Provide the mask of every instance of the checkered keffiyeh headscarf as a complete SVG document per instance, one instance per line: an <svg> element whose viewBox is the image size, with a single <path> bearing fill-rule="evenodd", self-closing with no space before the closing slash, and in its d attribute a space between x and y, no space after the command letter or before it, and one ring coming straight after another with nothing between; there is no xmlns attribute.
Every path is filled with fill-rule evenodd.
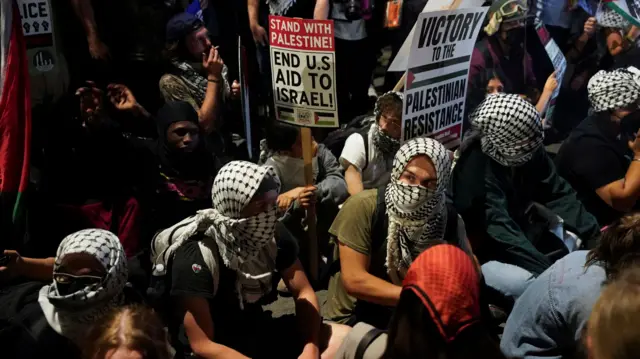
<svg viewBox="0 0 640 359"><path fill-rule="evenodd" d="M519 166L529 161L535 152L543 144L543 131L540 116L535 107L518 95L501 93L488 96L476 109L470 116L473 130L479 133L483 152L497 162L505 166Z"/></svg>
<svg viewBox="0 0 640 359"><path fill-rule="evenodd" d="M413 260L427 247L430 241L443 240L447 218L447 214L445 202L445 191L450 179L451 159L449 152L438 141L428 138L415 138L402 145L395 157L390 181L385 194L385 199L389 221L386 264L392 279L396 271L403 277ZM436 170L437 182L435 189L428 188L420 185L409 185L403 183L399 180L407 165L412 159L420 155L425 155L431 160Z"/></svg>
<svg viewBox="0 0 640 359"><path fill-rule="evenodd" d="M587 86L589 99L595 112L600 112L623 108L636 103L640 97L640 80L637 75L625 69L620 69L609 72L602 70L595 74L589 81Z"/></svg>
<svg viewBox="0 0 640 359"><path fill-rule="evenodd" d="M381 100L390 96L394 96L398 98L401 103L403 100L403 94L400 92L394 91L390 91L378 97L374 107L374 115L376 119L376 123L372 125L373 137L372 137L374 145L385 155L393 156L397 151L400 146L400 140L390 136L379 127L378 122L382 113L380 106Z"/></svg>
<svg viewBox="0 0 640 359"><path fill-rule="evenodd" d="M82 253L90 255L96 259L105 269L105 277L100 283L87 287L80 291L66 295L59 295L56 282L41 288L39 295L39 302L49 324L55 331L79 344L91 325L115 307L123 303L123 297L122 292L127 281L128 272L125 252L117 236L110 232L100 229L85 229L67 236L58 247L54 265L54 273L59 270L65 257L70 254Z"/></svg>
<svg viewBox="0 0 640 359"><path fill-rule="evenodd" d="M600 2L595 15L598 25L609 28L625 29L631 25L623 16L619 14L604 3Z"/></svg>
<svg viewBox="0 0 640 359"><path fill-rule="evenodd" d="M215 253L211 254L211 248L216 248L226 267L235 271L237 275L236 288L242 308L244 301L251 303L256 302L271 290L271 275L275 268L276 245L275 238L275 228L277 221L277 211L275 205L269 210L248 218L242 218L241 213L256 193L264 180L268 177L276 182L278 193L280 189L280 182L273 168L269 166L261 166L245 161L233 161L223 166L214 181L212 191L213 208L199 211L194 217L188 218L156 235L152 243L153 276L165 275L168 260L181 245L192 238L199 238L195 235L199 232L204 233L204 239L199 242L201 251L208 266L215 265ZM218 271L210 268L216 284Z"/></svg>

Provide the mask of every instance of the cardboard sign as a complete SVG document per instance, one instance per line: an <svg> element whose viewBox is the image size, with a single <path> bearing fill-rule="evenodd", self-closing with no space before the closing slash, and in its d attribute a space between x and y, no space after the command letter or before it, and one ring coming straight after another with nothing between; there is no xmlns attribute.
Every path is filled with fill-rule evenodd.
<svg viewBox="0 0 640 359"><path fill-rule="evenodd" d="M247 77L247 67L248 65L246 51L242 45L240 36L239 35L237 40L238 44L238 61L240 92L240 97L242 113L245 126L245 136L247 143L247 147L249 159L253 158L251 123L251 116L249 100L249 87Z"/></svg>
<svg viewBox="0 0 640 359"><path fill-rule="evenodd" d="M602 2L622 16L625 20L629 21L633 25L640 27L640 0L603 0Z"/></svg>
<svg viewBox="0 0 640 359"><path fill-rule="evenodd" d="M547 124L549 125L555 105L556 99L559 93L567 67L567 61L559 47L551 37L548 31L542 23L538 23L536 26L536 31L540 40L544 47L553 65L556 75L556 79L558 84L551 97L547 106L545 118L547 119Z"/></svg>
<svg viewBox="0 0 640 359"><path fill-rule="evenodd" d="M269 16L270 54L276 119L293 124L311 127L339 127L337 108L335 78L335 45L333 20L308 20L289 18L277 16Z"/></svg>
<svg viewBox="0 0 640 359"><path fill-rule="evenodd" d="M460 144L470 61L476 40L488 8L479 8L461 9L450 11L440 11L420 14L411 48L408 64L403 105L402 126L402 142L417 137L429 136L439 141L447 148L452 148Z"/></svg>

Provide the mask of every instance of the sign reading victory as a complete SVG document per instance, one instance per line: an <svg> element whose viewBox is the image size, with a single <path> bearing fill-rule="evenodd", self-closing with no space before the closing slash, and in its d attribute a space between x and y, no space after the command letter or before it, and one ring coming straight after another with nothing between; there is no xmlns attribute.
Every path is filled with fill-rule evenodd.
<svg viewBox="0 0 640 359"><path fill-rule="evenodd" d="M402 142L417 137L428 136L436 139L449 148L459 145L461 136L470 61L476 39L482 25L487 8L470 8L457 10L422 13L418 19L409 57L403 105L402 128Z"/></svg>
<svg viewBox="0 0 640 359"><path fill-rule="evenodd" d="M269 16L269 29L271 64L274 95L275 111L278 120L304 126L315 127L338 127L338 122L335 77L335 48L333 20L309 20Z"/></svg>

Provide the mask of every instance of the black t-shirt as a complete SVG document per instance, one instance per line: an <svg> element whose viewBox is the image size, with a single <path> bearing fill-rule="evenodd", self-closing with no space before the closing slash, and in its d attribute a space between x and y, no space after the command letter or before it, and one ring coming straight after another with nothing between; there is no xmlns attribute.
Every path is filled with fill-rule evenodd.
<svg viewBox="0 0 640 359"><path fill-rule="evenodd" d="M219 258L215 262L219 264L220 271L217 291L214 297L214 284L212 274L205 262L200 250L198 242L194 240L184 244L175 253L172 261L169 265L170 272L169 285L171 297L176 298L191 296L206 298L209 302L211 312L216 330L216 342L240 350L238 346L246 346L246 341L250 336L240 335L250 327L254 327L262 313L260 304L244 304L244 310L240 310L238 297L235 288L236 274L224 266ZM294 264L298 257L299 248L296 240L282 224L278 223L276 230L277 253L276 260L276 270L281 273L289 268ZM189 349L188 341L181 328L179 333L174 333L174 344L180 348L176 348L178 352ZM183 327L180 322L178 322L176 327ZM273 284L277 284L276 278Z"/></svg>
<svg viewBox="0 0 640 359"><path fill-rule="evenodd" d="M557 169L560 175L566 179L576 191L587 210L595 216L601 226L607 225L622 215L603 201L595 192L599 188L618 180L624 178L633 157L632 152L628 149L625 138L619 138L612 124L606 115L594 115L584 120L570 135L561 148L555 160Z"/></svg>

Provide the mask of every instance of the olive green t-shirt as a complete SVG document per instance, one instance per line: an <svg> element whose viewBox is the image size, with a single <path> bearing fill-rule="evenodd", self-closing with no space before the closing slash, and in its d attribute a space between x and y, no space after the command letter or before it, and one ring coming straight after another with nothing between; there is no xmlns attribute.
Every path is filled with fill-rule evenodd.
<svg viewBox="0 0 640 359"><path fill-rule="evenodd" d="M330 228L329 232L336 245L333 258L339 258L338 242L360 253L370 257L369 273L384 280L391 282L385 267L386 255L386 235L384 240L375 251L372 247L372 241L371 224L376 208L378 193L378 189L369 189L349 198L344 204ZM356 306L357 299L347 294L341 279L341 273L339 272L330 277L327 301L323 313L324 318L339 323L345 323L353 313Z"/></svg>

